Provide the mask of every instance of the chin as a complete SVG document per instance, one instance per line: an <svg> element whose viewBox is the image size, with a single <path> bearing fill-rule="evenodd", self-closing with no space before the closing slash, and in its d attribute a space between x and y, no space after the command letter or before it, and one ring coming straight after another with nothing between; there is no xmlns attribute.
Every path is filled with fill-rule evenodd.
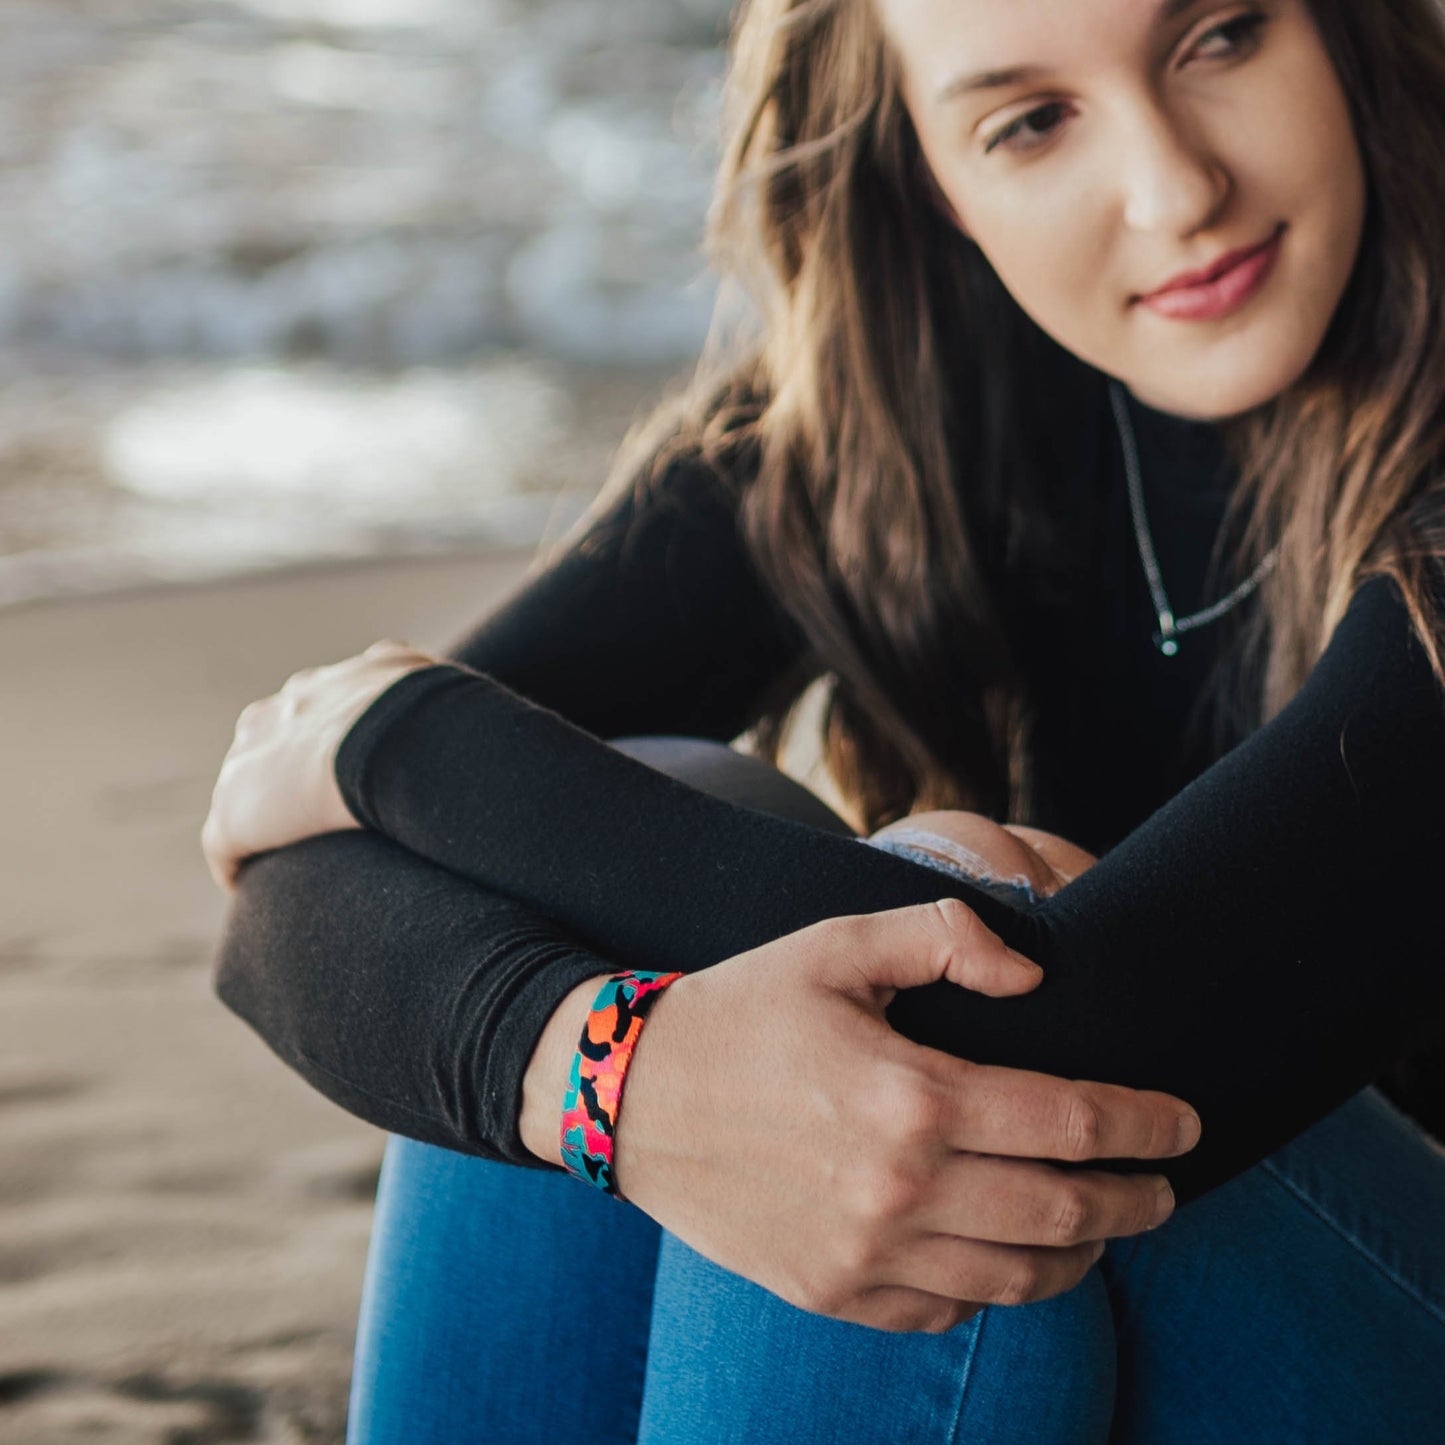
<svg viewBox="0 0 1445 1445"><path fill-rule="evenodd" d="M1144 355L1129 358L1134 378L1121 376L1137 398L1156 409L1202 420L1221 420L1242 415L1268 404L1297 383L1308 372L1322 346L1346 283L1342 276L1338 288L1323 296L1317 289L1280 291L1273 299L1273 305L1231 331L1226 320L1222 334L1180 339L1193 344L1171 359L1154 340Z"/></svg>
<svg viewBox="0 0 1445 1445"><path fill-rule="evenodd" d="M1173 371L1154 356L1150 365L1136 368L1136 378L1121 377L1136 398L1155 409L1198 420L1220 421L1247 413L1267 404L1296 383L1308 369L1320 342L1282 349L1277 353L1261 354L1257 348L1248 355L1231 354L1232 348L1219 348L1216 354Z"/></svg>

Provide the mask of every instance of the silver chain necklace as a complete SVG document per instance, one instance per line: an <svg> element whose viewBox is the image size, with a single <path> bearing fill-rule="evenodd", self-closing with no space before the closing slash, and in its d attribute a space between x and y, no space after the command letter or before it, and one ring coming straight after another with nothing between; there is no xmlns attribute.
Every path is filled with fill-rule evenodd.
<svg viewBox="0 0 1445 1445"><path fill-rule="evenodd" d="M1109 383L1110 398L1124 453L1130 505L1138 549L1159 624L1152 640L1164 656L1174 656L1179 650L1177 638L1181 634L1207 624L1222 616L1252 593L1278 561L1278 547L1272 550L1249 577L1222 599L1208 607L1183 617L1175 617L1164 589L1161 574L1146 517L1137 444L1120 383L1111 379Z"/></svg>

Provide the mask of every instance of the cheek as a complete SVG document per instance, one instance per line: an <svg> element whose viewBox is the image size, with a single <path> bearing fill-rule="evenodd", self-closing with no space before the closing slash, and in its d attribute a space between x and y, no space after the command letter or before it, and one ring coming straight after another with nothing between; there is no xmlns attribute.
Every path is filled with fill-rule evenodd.
<svg viewBox="0 0 1445 1445"><path fill-rule="evenodd" d="M1111 308L1117 314L1125 297L1109 292L1111 222L1099 209L1096 191L1069 186L1056 195L1034 196L1026 215L998 212L980 217L975 239L1015 301L1042 328L1069 347L1087 349L1089 340L1106 323Z"/></svg>
<svg viewBox="0 0 1445 1445"><path fill-rule="evenodd" d="M1290 48L1271 84L1258 90L1257 102L1240 115L1238 133L1250 138L1238 156L1238 175L1255 175L1266 196L1278 198L1280 215L1290 203L1322 215L1334 212L1338 227L1361 205L1364 187L1363 167L1348 106L1322 42L1311 28L1303 33L1299 44Z"/></svg>
<svg viewBox="0 0 1445 1445"><path fill-rule="evenodd" d="M961 230L976 244L1020 307L1045 329L1054 330L1062 320L1098 304L1098 286L1109 248L1109 223L1099 204L1102 190L1095 175L1065 166L1035 173L1024 182L1006 175L1008 160L998 160L999 176L990 175L988 161L983 162L964 185L936 137L928 137L923 144L944 199L953 211Z"/></svg>

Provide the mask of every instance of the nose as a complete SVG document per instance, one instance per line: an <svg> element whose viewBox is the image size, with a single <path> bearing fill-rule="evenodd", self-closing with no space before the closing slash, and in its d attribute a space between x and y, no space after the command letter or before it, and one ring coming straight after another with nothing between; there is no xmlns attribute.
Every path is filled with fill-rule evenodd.
<svg viewBox="0 0 1445 1445"><path fill-rule="evenodd" d="M1201 137L1189 134L1176 118L1155 103L1135 110L1128 123L1130 142L1123 156L1124 221L1131 229L1185 237L1210 226L1233 188L1229 172L1212 148Z"/></svg>

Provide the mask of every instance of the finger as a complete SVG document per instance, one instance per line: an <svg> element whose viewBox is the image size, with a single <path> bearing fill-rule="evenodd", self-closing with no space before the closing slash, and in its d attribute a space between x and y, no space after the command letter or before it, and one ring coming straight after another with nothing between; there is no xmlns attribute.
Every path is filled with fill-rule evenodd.
<svg viewBox="0 0 1445 1445"><path fill-rule="evenodd" d="M950 1060L945 1067L954 1079L948 1091L956 1106L944 1127L945 1139L954 1149L991 1154L1072 1161L1102 1158L1164 1158L1186 1152L1199 1141L1199 1116L1184 1102L1168 1094L1090 1081L1071 1081L1036 1072Z"/></svg>
<svg viewBox="0 0 1445 1445"><path fill-rule="evenodd" d="M234 865L232 861L203 844L203 854L208 872L213 881L221 891L230 893L235 891Z"/></svg>
<svg viewBox="0 0 1445 1445"><path fill-rule="evenodd" d="M218 887L224 889L225 885L220 853L217 846L217 824L214 811L207 814L200 833L201 850L210 876Z"/></svg>
<svg viewBox="0 0 1445 1445"><path fill-rule="evenodd" d="M255 701L243 708L237 718L234 731L234 744L244 748L262 731L275 705L275 694Z"/></svg>
<svg viewBox="0 0 1445 1445"><path fill-rule="evenodd" d="M1006 1245L934 1233L907 1241L884 1267L890 1283L931 1292L951 1299L1016 1306L1052 1297L1075 1287L1103 1253L1103 1243L1086 1243L1059 1249Z"/></svg>
<svg viewBox="0 0 1445 1445"><path fill-rule="evenodd" d="M1167 1179L1157 1175L1126 1175L1103 1171L1067 1171L1037 1161L965 1154L951 1155L936 1173L931 1191L912 1219L921 1230L1007 1244L1061 1247L1138 1234L1161 1225L1173 1212L1175 1200Z"/></svg>
<svg viewBox="0 0 1445 1445"><path fill-rule="evenodd" d="M217 887L226 893L235 893L239 861L235 858L226 854L203 849L208 872Z"/></svg>
<svg viewBox="0 0 1445 1445"><path fill-rule="evenodd" d="M847 991L867 996L876 1004L886 1004L898 990L945 979L967 989L993 996L1017 995L1035 988L1044 975L1037 965L1012 950L960 899L948 897L932 902L869 914L843 916L812 925L819 950L820 971L826 981Z"/></svg>
<svg viewBox="0 0 1445 1445"><path fill-rule="evenodd" d="M371 644L361 656L373 660L390 660L401 655L414 656L418 651L407 642L390 639L386 639Z"/></svg>
<svg viewBox="0 0 1445 1445"><path fill-rule="evenodd" d="M983 1302L954 1300L927 1291L890 1287L878 1287L865 1291L832 1317L892 1332L910 1332L943 1333L976 1316L985 1307Z"/></svg>

